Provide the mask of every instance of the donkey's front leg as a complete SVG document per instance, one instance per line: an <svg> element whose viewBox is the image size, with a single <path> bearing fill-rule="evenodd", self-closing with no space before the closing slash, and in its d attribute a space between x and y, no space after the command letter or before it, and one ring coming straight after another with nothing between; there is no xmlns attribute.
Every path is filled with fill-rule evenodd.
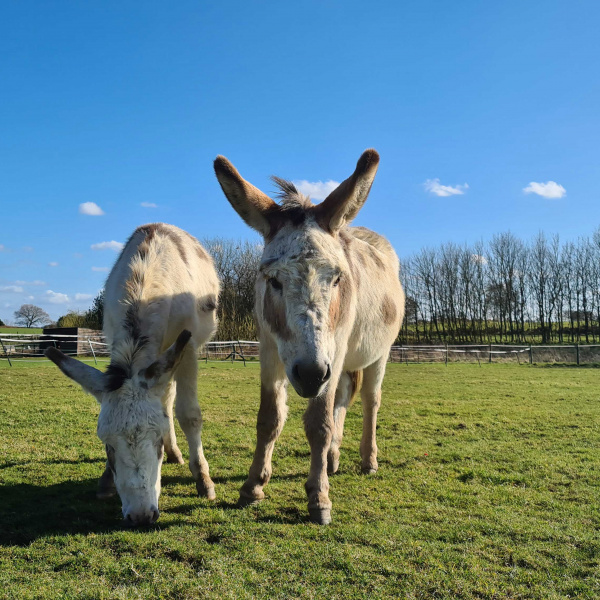
<svg viewBox="0 0 600 600"><path fill-rule="evenodd" d="M105 470L100 478L98 483L98 487L96 495L98 499L104 499L111 498L116 495L117 491L114 481L114 477L112 469L111 469L108 460L105 466Z"/></svg>
<svg viewBox="0 0 600 600"><path fill-rule="evenodd" d="M264 497L263 487L267 484L270 479L272 472L271 460L275 443L281 433L287 414L287 380L284 367L280 360L273 342L269 339L261 340L260 352L261 366L261 389L260 406L257 419L257 443L252 464L250 468L248 478L241 488L238 506L244 506L261 501Z"/></svg>
<svg viewBox="0 0 600 600"><path fill-rule="evenodd" d="M331 443L334 428L333 407L336 387L331 384L323 396L310 399L304 418L305 430L311 450L311 462L309 476L305 486L308 497L308 508L311 521L318 524L329 524L331 520L331 502L329 498L329 485L327 471L327 456Z"/></svg>
<svg viewBox="0 0 600 600"><path fill-rule="evenodd" d="M190 460L189 467L196 481L196 488L199 495L213 501L216 497L213 481L210 477L208 464L204 456L201 437L202 417L197 397L197 366L196 348L188 345L183 354L175 375L177 387L176 392L176 416L187 439L189 448Z"/></svg>
<svg viewBox="0 0 600 600"><path fill-rule="evenodd" d="M173 379L167 385L162 398L162 404L169 421L169 429L163 440L167 459L166 463L184 464L184 460L181 452L177 444L176 436L173 417L173 409L176 392L176 385Z"/></svg>

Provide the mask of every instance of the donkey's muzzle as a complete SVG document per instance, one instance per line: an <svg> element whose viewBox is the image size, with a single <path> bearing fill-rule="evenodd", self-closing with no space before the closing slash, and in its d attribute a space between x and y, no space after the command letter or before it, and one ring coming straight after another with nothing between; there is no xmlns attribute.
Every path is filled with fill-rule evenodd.
<svg viewBox="0 0 600 600"><path fill-rule="evenodd" d="M128 512L123 519L123 523L125 527L135 527L154 524L158 520L160 513L157 507L153 507L149 510L135 513Z"/></svg>
<svg viewBox="0 0 600 600"><path fill-rule="evenodd" d="M313 361L297 361L292 368L292 383L298 394L303 397L308 398L317 396L321 388L329 379L331 375L331 369L329 364L312 362Z"/></svg>

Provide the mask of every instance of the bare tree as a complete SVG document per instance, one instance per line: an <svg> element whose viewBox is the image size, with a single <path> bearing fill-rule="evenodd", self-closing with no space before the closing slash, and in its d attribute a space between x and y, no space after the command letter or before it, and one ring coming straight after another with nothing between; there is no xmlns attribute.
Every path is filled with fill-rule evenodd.
<svg viewBox="0 0 600 600"><path fill-rule="evenodd" d="M42 326L51 323L52 321L49 315L40 307L30 304L25 304L20 307L20 309L14 312L15 321L18 325L22 325L28 328L36 326Z"/></svg>
<svg viewBox="0 0 600 600"><path fill-rule="evenodd" d="M219 324L216 339L224 340L241 339L256 339L255 323L253 314L254 304L254 288L262 251L262 245L248 241L241 241L219 238L203 240L204 245L213 257L216 269L221 281L221 291L218 310Z"/></svg>

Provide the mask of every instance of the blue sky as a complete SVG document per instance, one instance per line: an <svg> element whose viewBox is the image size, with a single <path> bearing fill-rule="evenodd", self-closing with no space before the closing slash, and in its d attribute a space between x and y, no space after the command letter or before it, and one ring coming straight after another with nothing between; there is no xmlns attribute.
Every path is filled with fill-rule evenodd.
<svg viewBox="0 0 600 600"><path fill-rule="evenodd" d="M369 200L355 222L386 234L401 256L444 241L471 242L509 229L527 240L541 230L570 239L589 234L600 224L599 203L600 77L599 4L595 2L352 2L111 2L22 1L0 6L0 318L11 321L13 311L26 301L39 304L55 318L70 308L85 309L102 285L118 252L91 248L104 242L123 242L135 227L146 222L163 221L183 227L198 237L250 238L254 237L228 205L211 170L215 155L224 153L248 180L271 192L270 174L311 182L341 181L351 173L362 150L374 146L381 154L380 169ZM83 203L95 203L104 214L96 216L79 213Z"/></svg>

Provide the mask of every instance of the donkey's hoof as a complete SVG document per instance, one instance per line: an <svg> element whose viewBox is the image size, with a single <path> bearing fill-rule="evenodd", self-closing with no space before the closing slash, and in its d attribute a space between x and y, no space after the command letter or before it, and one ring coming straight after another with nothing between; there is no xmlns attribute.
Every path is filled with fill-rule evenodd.
<svg viewBox="0 0 600 600"><path fill-rule="evenodd" d="M372 475L376 474L378 469L377 468L369 467L362 467L362 474L367 475Z"/></svg>
<svg viewBox="0 0 600 600"><path fill-rule="evenodd" d="M99 488L96 493L96 498L102 500L109 499L115 496L117 492L115 487L107 487L105 488Z"/></svg>
<svg viewBox="0 0 600 600"><path fill-rule="evenodd" d="M196 481L196 487L198 495L212 501L216 499L216 495L214 485L205 485L203 481Z"/></svg>
<svg viewBox="0 0 600 600"><path fill-rule="evenodd" d="M334 474L338 471L339 467L339 458L337 459L333 459L329 457L328 458L327 469L327 473L330 475Z"/></svg>
<svg viewBox="0 0 600 600"><path fill-rule="evenodd" d="M177 453L179 454L170 454L172 455L167 454L167 458L166 462L170 464L177 464L182 465L186 462L185 461L181 453Z"/></svg>
<svg viewBox="0 0 600 600"><path fill-rule="evenodd" d="M264 495L261 497L249 497L241 495L240 496L237 503L237 508L243 508L248 506L257 505L264 500Z"/></svg>
<svg viewBox="0 0 600 600"><path fill-rule="evenodd" d="M330 524L332 520L331 515L331 509L325 508L327 509L315 508L309 508L309 513L310 521L316 524L321 525L325 525Z"/></svg>

